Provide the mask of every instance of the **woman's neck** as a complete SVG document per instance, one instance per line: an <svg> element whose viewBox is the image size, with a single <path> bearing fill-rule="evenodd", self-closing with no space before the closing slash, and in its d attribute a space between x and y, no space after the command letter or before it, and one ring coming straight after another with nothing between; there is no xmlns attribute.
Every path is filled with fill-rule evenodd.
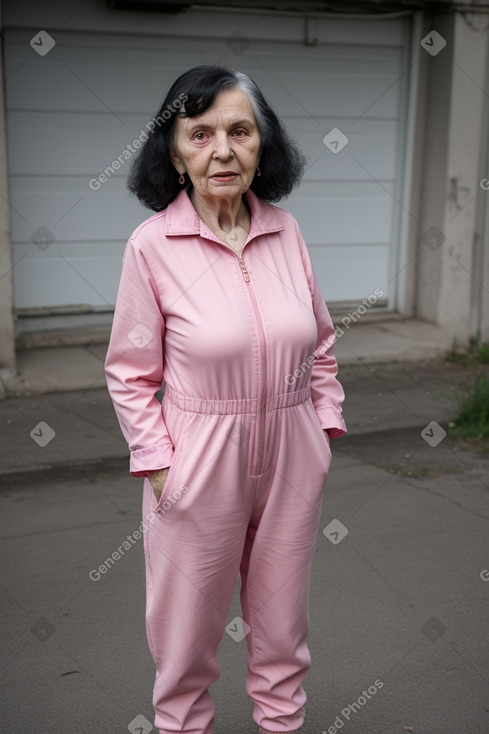
<svg viewBox="0 0 489 734"><path fill-rule="evenodd" d="M250 215L246 200L243 195L230 199L206 199L198 195L193 188L190 197L191 201L199 216L212 231L218 235L229 232L239 226L249 231L250 221Z"/></svg>

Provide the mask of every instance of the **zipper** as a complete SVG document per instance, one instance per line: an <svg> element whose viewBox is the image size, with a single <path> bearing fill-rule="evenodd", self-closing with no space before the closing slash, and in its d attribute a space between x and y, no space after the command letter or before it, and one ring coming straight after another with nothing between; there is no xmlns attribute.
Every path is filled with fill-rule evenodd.
<svg viewBox="0 0 489 734"><path fill-rule="evenodd" d="M244 279L246 282L250 282L250 279L249 274L247 270L246 265L241 255L236 253L235 253L238 258L240 266Z"/></svg>
<svg viewBox="0 0 489 734"><path fill-rule="evenodd" d="M257 327L260 354L259 365L258 383L260 386L260 392L258 398L258 411L257 420L256 441L253 452L257 459L251 469L250 476L256 476L262 473L262 469L264 449L264 441L266 414L267 386L266 336L261 317L255 292L244 260L241 254L235 252L244 279L246 283L250 283L249 289Z"/></svg>

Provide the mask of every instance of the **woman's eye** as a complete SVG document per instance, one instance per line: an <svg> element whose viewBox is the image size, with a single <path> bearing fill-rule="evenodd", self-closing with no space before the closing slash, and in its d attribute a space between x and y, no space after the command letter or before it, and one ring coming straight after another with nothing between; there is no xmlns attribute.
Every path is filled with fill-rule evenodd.
<svg viewBox="0 0 489 734"><path fill-rule="evenodd" d="M202 142L206 140L207 138L207 134L205 131L201 131L194 134L193 139L198 142ZM234 136L240 137L244 137L248 134L245 130L241 129L237 129L231 134Z"/></svg>

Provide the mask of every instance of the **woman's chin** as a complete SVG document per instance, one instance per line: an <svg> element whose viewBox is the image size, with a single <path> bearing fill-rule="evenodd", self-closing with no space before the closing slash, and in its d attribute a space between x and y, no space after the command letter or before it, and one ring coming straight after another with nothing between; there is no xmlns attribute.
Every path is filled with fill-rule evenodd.
<svg viewBox="0 0 489 734"><path fill-rule="evenodd" d="M226 198L233 197L243 194L247 187L243 189L243 183L241 179L237 179L229 182L218 182L210 181L207 187L206 195L216 198Z"/></svg>

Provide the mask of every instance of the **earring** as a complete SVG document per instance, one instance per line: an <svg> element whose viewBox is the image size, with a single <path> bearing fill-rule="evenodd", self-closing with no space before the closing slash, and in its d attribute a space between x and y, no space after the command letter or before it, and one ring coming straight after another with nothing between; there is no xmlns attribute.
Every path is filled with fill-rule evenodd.
<svg viewBox="0 0 489 734"><path fill-rule="evenodd" d="M256 175L259 176L261 176L261 172L259 167L257 167L256 171Z"/></svg>
<svg viewBox="0 0 489 734"><path fill-rule="evenodd" d="M179 182L182 186L185 182L185 179L184 174L180 174L179 178Z"/></svg>

